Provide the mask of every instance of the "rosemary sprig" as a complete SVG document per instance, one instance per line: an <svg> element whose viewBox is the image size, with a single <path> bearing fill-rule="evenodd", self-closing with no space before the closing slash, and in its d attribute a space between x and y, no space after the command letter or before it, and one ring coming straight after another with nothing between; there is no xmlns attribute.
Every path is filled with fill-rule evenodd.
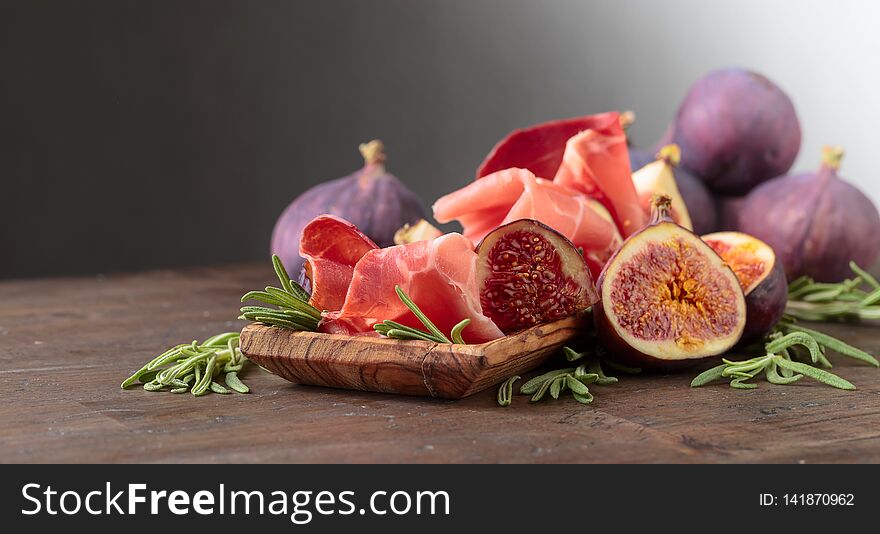
<svg viewBox="0 0 880 534"><path fill-rule="evenodd" d="M298 284L290 279L289 275L280 259L277 255L273 255L272 260L274 269L282 287L267 286L264 291L250 291L241 297L241 302L255 300L277 307L257 306L241 306L239 319L249 320L277 327L303 331L315 331L321 319L321 311L309 304L309 294Z"/></svg>
<svg viewBox="0 0 880 534"><path fill-rule="evenodd" d="M497 396L497 401L500 406L505 407L510 405L512 401L513 389L513 384L522 377L515 375L506 380L499 388Z"/></svg>
<svg viewBox="0 0 880 534"><path fill-rule="evenodd" d="M196 340L189 344L178 345L161 354L142 367L123 382L120 386L125 389L137 383L141 383L146 391L159 391L168 390L174 393L184 393L189 391L197 397L210 391L221 394L227 394L231 392L248 393L249 389L238 376L247 360L239 348L239 332L229 332L211 337L199 344ZM215 380L222 374L226 387Z"/></svg>
<svg viewBox="0 0 880 534"><path fill-rule="evenodd" d="M597 344L580 353L568 346L563 347L562 353L568 362L582 361L577 367L567 367L546 372L527 381L519 389L520 395L531 395L531 402L537 402L546 397L548 393L554 399L558 399L566 390L571 391L573 398L583 404L590 404L595 398L588 388L588 384L607 385L618 383L618 378L607 375L602 366L609 363L599 356L602 352L601 346ZM497 401L500 406L505 407L511 404L513 392L513 383L521 377L513 376L500 385L498 392ZM641 370L620 366L619 368L628 373L637 373Z"/></svg>
<svg viewBox="0 0 880 534"><path fill-rule="evenodd" d="M748 381L763 373L768 382L779 385L792 384L805 376L839 389L850 390L856 389L854 385L840 377L815 365L830 368L831 364L825 354L827 350L876 366L880 366L876 358L862 350L847 344L827 334L795 324L789 319L784 319L776 328L765 345L765 354L745 361L737 361L724 359L722 364L705 371L693 379L691 387L699 387L724 378L730 378L730 386L739 389L755 389L757 385ZM811 365L796 360L800 354L809 355Z"/></svg>
<svg viewBox="0 0 880 534"><path fill-rule="evenodd" d="M399 286L395 286L395 290L398 297L412 312L425 327L427 331L420 330L391 320L386 320L374 325L374 330L386 337L404 340L420 340L438 343L446 343L465 344L462 334L463 329L470 324L471 320L467 318L461 321L453 327L448 337L429 319L415 303Z"/></svg>
<svg viewBox="0 0 880 534"><path fill-rule="evenodd" d="M806 276L794 280L789 286L788 303L785 311L789 316L810 321L825 321L855 319L880 319L880 282L854 262L850 262L850 267L855 276L840 283L819 283Z"/></svg>

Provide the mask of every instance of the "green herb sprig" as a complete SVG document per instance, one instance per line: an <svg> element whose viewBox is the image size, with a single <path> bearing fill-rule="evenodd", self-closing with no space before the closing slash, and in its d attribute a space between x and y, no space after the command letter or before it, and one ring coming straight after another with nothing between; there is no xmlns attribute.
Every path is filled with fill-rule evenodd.
<svg viewBox="0 0 880 534"><path fill-rule="evenodd" d="M272 326L301 331L316 331L321 319L321 311L309 304L309 294L298 284L291 279L283 264L277 255L273 255L272 260L274 269L282 287L267 286L264 291L250 291L241 297L241 302L255 300L277 307L257 306L241 306L239 319L249 320Z"/></svg>
<svg viewBox="0 0 880 534"><path fill-rule="evenodd" d="M448 337L438 328L403 290L396 284L395 291L402 303L407 306L425 327L427 331L416 329L391 320L386 320L374 325L374 330L386 337L404 340L420 340L438 343L446 343L465 344L462 334L463 329L470 324L471 320L467 318L461 321L453 327Z"/></svg>
<svg viewBox="0 0 880 534"><path fill-rule="evenodd" d="M762 373L771 384L786 385L796 382L805 376L839 389L848 390L856 389L853 384L838 376L817 366L831 369L832 365L826 356L826 351L831 350L841 355L867 363L876 367L880 366L876 358L865 352L827 334L795 324L789 319L785 319L776 328L765 345L765 354L745 361L736 361L724 358L722 364L705 371L693 379L691 387L699 387L720 379L730 378L730 386L739 389L755 389L757 385L749 381ZM812 365L797 360L807 358Z"/></svg>
<svg viewBox="0 0 880 534"><path fill-rule="evenodd" d="M601 346L596 345L593 349L579 352L567 346L563 347L562 352L568 362L583 361L580 365L573 367L567 367L546 372L525 382L519 389L520 395L531 395L531 402L537 402L545 398L548 393L554 399L558 399L566 390L570 391L575 400L583 404L589 404L595 399L588 387L590 384L605 385L610 385L618 383L618 378L605 374L603 364L611 367L610 363L601 358ZM500 406L505 407L511 405L513 394L513 385L521 377L513 376L500 385L497 396L497 401ZM622 372L633 374L640 373L640 369L617 365L615 368Z"/></svg>
<svg viewBox="0 0 880 534"><path fill-rule="evenodd" d="M200 343L194 341L189 344L182 344L172 348L153 359L125 380L120 386L125 389L137 383L141 383L146 391L161 391L168 390L173 393L191 392L195 396L201 396L209 391L220 394L227 394L233 392L248 393L249 389L238 377L248 359L239 350L239 332L228 332L211 337ZM222 374L225 386L216 380Z"/></svg>
<svg viewBox="0 0 880 534"><path fill-rule="evenodd" d="M204 341L178 345L161 354L149 362L120 384L123 390L139 382L146 391L170 391L174 393L190 392L197 397L210 391L215 393L226 394L233 392L248 393L249 389L238 376L247 360L239 348L240 336L237 331L215 335ZM321 312L308 303L309 295L301 286L291 280L278 255L273 255L272 260L275 272L281 284L281 288L269 286L263 291L251 291L242 296L241 301L256 300L278 307L274 308L262 306L242 306L240 318L286 329L315 331L321 319ZM225 386L216 380L222 374Z"/></svg>
<svg viewBox="0 0 880 534"><path fill-rule="evenodd" d="M880 319L880 282L854 262L850 262L850 268L856 276L839 283L819 283L809 277L803 276L790 283L786 314L799 319L819 322L855 319Z"/></svg>

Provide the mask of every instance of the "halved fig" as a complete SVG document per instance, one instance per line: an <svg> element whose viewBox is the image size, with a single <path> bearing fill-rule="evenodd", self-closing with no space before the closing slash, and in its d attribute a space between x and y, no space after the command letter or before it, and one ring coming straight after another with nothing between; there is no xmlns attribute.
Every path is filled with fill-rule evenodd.
<svg viewBox="0 0 880 534"><path fill-rule="evenodd" d="M673 170L679 165L681 157L679 146L671 144L662 147L655 156L655 160L639 169L632 174L632 179L639 198L646 210L650 211L651 202L654 195L663 194L670 196L672 200L671 207L671 216L676 223L689 230L693 230L693 224L683 196L680 191Z"/></svg>
<svg viewBox="0 0 880 534"><path fill-rule="evenodd" d="M422 241L435 239L444 233L424 219L420 219L414 224L406 224L395 232L393 239L395 245L402 245Z"/></svg>
<svg viewBox="0 0 880 534"><path fill-rule="evenodd" d="M551 322L574 314L589 307L598 299L588 267L583 257L569 240L551 228L535 220L521 219L497 228L486 236L478 246L477 281L483 313L492 319L504 333L511 333L539 324Z"/></svg>
<svg viewBox="0 0 880 534"><path fill-rule="evenodd" d="M608 350L609 356L627 365L658 370L680 367L696 360L722 354L738 342L745 327L746 317L745 299L737 277L720 256L696 235L675 223L670 219L671 197L659 194L653 201L651 222L645 228L629 237L608 263L599 278L600 303L592 308L598 337Z"/></svg>
<svg viewBox="0 0 880 534"><path fill-rule="evenodd" d="M716 251L733 271L739 280L746 298L747 314L747 321L740 345L744 346L759 340L773 329L783 314L787 303L788 287L782 263L778 261L772 248L761 240L746 233L729 231L703 235L702 239Z"/></svg>

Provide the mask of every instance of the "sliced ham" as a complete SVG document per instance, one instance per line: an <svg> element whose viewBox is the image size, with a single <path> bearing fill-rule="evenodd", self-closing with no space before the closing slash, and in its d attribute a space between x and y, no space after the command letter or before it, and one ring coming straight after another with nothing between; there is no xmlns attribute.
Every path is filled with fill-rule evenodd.
<svg viewBox="0 0 880 534"><path fill-rule="evenodd" d="M616 118L601 127L584 131L570 138L567 142L562 161L553 179L555 183L580 191L602 202L612 214L622 235L626 237L643 227L647 221L647 214L641 204L632 179L626 137L618 119Z"/></svg>
<svg viewBox="0 0 880 534"><path fill-rule="evenodd" d="M599 202L581 193L552 182L538 178L527 169L506 169L476 181L461 189L437 200L433 207L435 219L443 223L457 220L462 224L464 236L476 243L498 226L523 218L535 219L553 228L583 249L592 274L597 276L607 260L623 241L610 214Z"/></svg>
<svg viewBox="0 0 880 534"><path fill-rule="evenodd" d="M509 168L526 168L539 178L550 179L563 186L579 191L600 201L612 215L621 233L626 236L643 227L647 220L647 214L642 208L632 182L625 136L619 112L608 112L600 114L547 122L513 132L497 144L478 168L477 178L483 178Z"/></svg>
<svg viewBox="0 0 880 534"><path fill-rule="evenodd" d="M546 122L512 132L498 143L493 148L478 168L477 179L510 168L526 168L538 177L552 178L561 164L567 140L584 130L605 128L609 122L619 122L619 115L615 111L600 114Z"/></svg>
<svg viewBox="0 0 880 534"><path fill-rule="evenodd" d="M312 292L310 304L321 310L337 310L342 307L351 282L355 266L362 257L370 251L378 248L376 244L349 222L341 218L330 215L322 215L315 218L304 227L300 247L300 255L306 260L305 269L311 283Z"/></svg>
<svg viewBox="0 0 880 534"><path fill-rule="evenodd" d="M325 332L350 334L372 332L373 325L384 320L391 320L420 329L425 329L415 316L399 299L394 286L400 286L429 318L448 336L452 328L465 317L472 321L462 334L467 343L479 343L502 337L502 333L492 321L482 313L476 281L476 253L470 240L459 234L445 234L436 239L368 251L357 264L344 303L338 311L325 313L321 329Z"/></svg>

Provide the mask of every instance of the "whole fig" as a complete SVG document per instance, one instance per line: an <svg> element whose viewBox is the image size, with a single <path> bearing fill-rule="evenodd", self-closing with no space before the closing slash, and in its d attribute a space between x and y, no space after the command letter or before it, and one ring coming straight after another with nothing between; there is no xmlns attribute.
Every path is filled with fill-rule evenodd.
<svg viewBox="0 0 880 534"><path fill-rule="evenodd" d="M822 163L817 172L779 177L754 189L746 198L739 214L739 230L755 236L769 244L779 257L789 280L806 274L819 281L834 282L842 280L850 274L849 261L866 266L872 265L880 251L880 216L871 201L856 187L838 177L837 173L843 154L839 147L825 147Z"/></svg>
<svg viewBox="0 0 880 534"><path fill-rule="evenodd" d="M358 147L365 161L364 167L350 175L316 185L301 194L282 213L275 225L271 241L271 252L279 256L291 273L298 273L305 262L298 252L304 226L319 215L329 214L346 219L381 247L392 246L395 232L404 225L425 218L425 211L416 195L394 176L386 172L384 147L381 141L375 140Z"/></svg>
<svg viewBox="0 0 880 534"><path fill-rule="evenodd" d="M714 198L716 205L716 210L718 217L718 222L717 226L719 231L735 231L739 229L739 214L745 201L746 196L735 196L715 195Z"/></svg>
<svg viewBox="0 0 880 534"><path fill-rule="evenodd" d="M743 195L759 184L787 172L797 156L801 140L801 130L793 104L789 98L778 86L762 75L740 68L730 68L712 72L694 83L679 108L672 127L672 141L680 146L682 153L682 165L690 170L716 192L732 195Z"/></svg>
<svg viewBox="0 0 880 534"><path fill-rule="evenodd" d="M716 227L716 209L710 193L702 182L686 169L678 165L673 168L673 174L679 192L689 213L694 232L700 234L712 232ZM634 172L657 160L656 152L636 148L629 148L630 167Z"/></svg>

